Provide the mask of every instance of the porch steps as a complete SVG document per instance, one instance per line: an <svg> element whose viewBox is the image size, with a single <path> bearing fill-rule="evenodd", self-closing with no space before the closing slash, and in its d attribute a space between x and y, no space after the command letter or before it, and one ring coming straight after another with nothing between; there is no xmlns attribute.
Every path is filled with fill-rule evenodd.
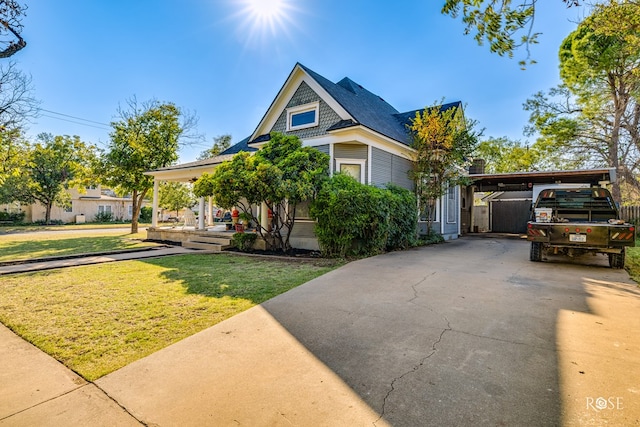
<svg viewBox="0 0 640 427"><path fill-rule="evenodd" d="M206 250L210 251L219 252L224 250L232 246L231 239L227 238L217 237L195 236L191 236L188 240L182 243L182 247L194 249Z"/></svg>

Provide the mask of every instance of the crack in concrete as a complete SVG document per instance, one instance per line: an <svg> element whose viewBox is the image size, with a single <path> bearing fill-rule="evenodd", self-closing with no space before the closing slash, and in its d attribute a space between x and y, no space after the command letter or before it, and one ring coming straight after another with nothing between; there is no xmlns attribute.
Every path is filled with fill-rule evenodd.
<svg viewBox="0 0 640 427"><path fill-rule="evenodd" d="M431 351L416 364L412 368L412 369L393 379L390 384L390 388L383 400L380 416L373 423L374 427L385 416L387 401L391 395L395 390L395 385L397 381L401 380L408 375L417 371L423 366L429 358L435 354L437 350L437 346L442 340L445 333L452 330L450 322L445 315L439 315L447 322L447 327L442 330L438 337L438 339L433 342L431 346ZM414 286L426 280L426 276L422 281L415 284ZM429 309L435 313L438 313L431 309Z"/></svg>
<svg viewBox="0 0 640 427"><path fill-rule="evenodd" d="M435 271L430 274L431 275L425 276L419 281L411 285L414 295L411 299L408 300L408 303L411 303L419 297L417 287L418 286L426 281L431 277L435 276L436 272Z"/></svg>
<svg viewBox="0 0 640 427"><path fill-rule="evenodd" d="M555 347L549 348L542 346L538 346L529 344L529 343L511 340L482 335L455 329L451 329L451 332L458 333L479 338L484 339L510 344L526 346L532 348L549 351L556 351Z"/></svg>
<svg viewBox="0 0 640 427"><path fill-rule="evenodd" d="M104 394L107 398L113 402L118 406L126 413L131 416L131 417L142 425L146 427L149 427L149 424L139 419L128 410L124 405L119 402L109 394L109 393L94 382L88 382L93 385Z"/></svg>

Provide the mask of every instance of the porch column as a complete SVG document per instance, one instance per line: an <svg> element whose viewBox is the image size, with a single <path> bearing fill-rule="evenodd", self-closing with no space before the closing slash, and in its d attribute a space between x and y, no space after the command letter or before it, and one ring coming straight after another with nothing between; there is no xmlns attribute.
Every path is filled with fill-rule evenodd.
<svg viewBox="0 0 640 427"><path fill-rule="evenodd" d="M156 229L158 222L158 215L159 193L159 180L154 177L153 197L152 206L152 222L151 227Z"/></svg>
<svg viewBox="0 0 640 427"><path fill-rule="evenodd" d="M205 204L204 197L200 197L199 204L198 228L199 229L201 230L205 229L205 224L204 220L205 214Z"/></svg>
<svg viewBox="0 0 640 427"><path fill-rule="evenodd" d="M267 205L263 202L260 206L260 226L261 226L263 230L265 230L269 231L268 209Z"/></svg>
<svg viewBox="0 0 640 427"><path fill-rule="evenodd" d="M213 200L211 196L208 196L208 203L207 220L207 224L208 226L212 226L213 224Z"/></svg>

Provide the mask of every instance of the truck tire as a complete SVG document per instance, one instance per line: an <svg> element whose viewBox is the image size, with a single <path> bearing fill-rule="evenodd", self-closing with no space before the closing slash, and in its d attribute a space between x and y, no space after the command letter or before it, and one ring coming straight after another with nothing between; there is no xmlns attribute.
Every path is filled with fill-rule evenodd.
<svg viewBox="0 0 640 427"><path fill-rule="evenodd" d="M533 242L531 243L530 256L530 261L537 262L541 262L542 260L542 243L538 242Z"/></svg>
<svg viewBox="0 0 640 427"><path fill-rule="evenodd" d="M620 269L624 268L625 262L625 252L624 250L620 254L612 253L608 254L610 267L616 269Z"/></svg>

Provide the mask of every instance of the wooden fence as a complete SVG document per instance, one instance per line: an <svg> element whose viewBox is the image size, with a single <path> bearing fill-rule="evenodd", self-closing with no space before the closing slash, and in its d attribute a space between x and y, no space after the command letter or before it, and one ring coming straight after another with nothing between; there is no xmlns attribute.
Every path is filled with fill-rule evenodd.
<svg viewBox="0 0 640 427"><path fill-rule="evenodd" d="M623 206L619 208L621 218L628 222L639 224L640 222L640 206Z"/></svg>

